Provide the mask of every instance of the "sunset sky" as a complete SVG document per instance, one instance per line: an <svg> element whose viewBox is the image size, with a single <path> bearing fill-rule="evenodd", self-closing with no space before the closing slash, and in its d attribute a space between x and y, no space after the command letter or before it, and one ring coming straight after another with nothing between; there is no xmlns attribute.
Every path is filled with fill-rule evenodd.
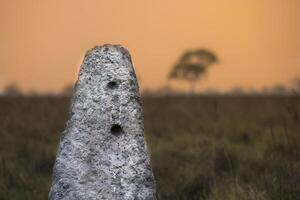
<svg viewBox="0 0 300 200"><path fill-rule="evenodd" d="M15 81L23 91L55 92L60 90L68 84L73 84L77 77L77 72L85 52L94 46L109 43L116 43L124 45L131 53L133 61L142 89L148 88L155 89L164 86L167 82L167 74L180 55L187 49L206 48L213 50L219 57L220 63L212 67L205 78L198 85L198 89L215 88L222 90L227 90L236 86L258 89L277 84L288 84L290 80L300 75L300 0L108 0L0 0L0 90L6 85ZM188 86L184 83L175 83L171 82L172 86L181 89Z"/></svg>

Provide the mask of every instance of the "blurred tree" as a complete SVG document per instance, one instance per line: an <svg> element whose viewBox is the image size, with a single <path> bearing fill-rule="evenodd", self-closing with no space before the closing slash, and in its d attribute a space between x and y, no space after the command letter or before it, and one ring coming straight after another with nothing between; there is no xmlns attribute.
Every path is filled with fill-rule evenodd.
<svg viewBox="0 0 300 200"><path fill-rule="evenodd" d="M248 88L250 89L246 92L250 95L258 95L259 93L259 91L254 88Z"/></svg>
<svg viewBox="0 0 300 200"><path fill-rule="evenodd" d="M163 86L160 88L159 88L155 91L156 95L162 95L162 96L166 95L170 95L175 94L175 92L171 86L169 85L165 85Z"/></svg>
<svg viewBox="0 0 300 200"><path fill-rule="evenodd" d="M261 92L262 94L275 95L285 95L289 93L290 91L286 86L278 84L279 85L270 86L272 87L267 87L263 88L262 92Z"/></svg>
<svg viewBox="0 0 300 200"><path fill-rule="evenodd" d="M271 93L274 94L281 95L288 94L288 89L283 85L278 84L278 85L273 86L271 89Z"/></svg>
<svg viewBox="0 0 300 200"><path fill-rule="evenodd" d="M30 96L39 96L40 95L39 92L32 89L28 92L29 97Z"/></svg>
<svg viewBox="0 0 300 200"><path fill-rule="evenodd" d="M202 94L207 95L215 95L213 96L217 95L220 95L221 93L218 89L212 88L209 88L205 89L202 93Z"/></svg>
<svg viewBox="0 0 300 200"><path fill-rule="evenodd" d="M169 79L182 79L188 81L190 84L190 92L193 93L195 92L196 83L206 72L208 67L213 64L219 61L216 55L212 51L204 49L196 49L198 50L193 50L187 51L183 54L175 66L174 66L169 74Z"/></svg>
<svg viewBox="0 0 300 200"><path fill-rule="evenodd" d="M65 86L63 89L61 94L64 96L71 96L73 92L73 88L74 89L72 84Z"/></svg>
<svg viewBox="0 0 300 200"><path fill-rule="evenodd" d="M3 94L9 96L21 96L22 94L22 93L17 84L15 83L12 83L8 84L8 85L4 87Z"/></svg>
<svg viewBox="0 0 300 200"><path fill-rule="evenodd" d="M237 87L232 88L230 92L229 90L229 94L234 95L242 95L246 94L246 92L244 88L240 86L235 86Z"/></svg>
<svg viewBox="0 0 300 200"><path fill-rule="evenodd" d="M300 77L297 77L295 78L291 81L292 85L292 89L296 92L298 92L296 93L300 92Z"/></svg>

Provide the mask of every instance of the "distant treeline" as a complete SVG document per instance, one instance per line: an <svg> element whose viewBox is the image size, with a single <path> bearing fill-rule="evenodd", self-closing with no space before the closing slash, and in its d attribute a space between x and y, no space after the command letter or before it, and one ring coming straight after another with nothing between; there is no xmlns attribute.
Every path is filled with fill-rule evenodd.
<svg viewBox="0 0 300 200"><path fill-rule="evenodd" d="M263 88L259 90L255 89L247 89L240 86L233 87L232 89L226 91L222 91L214 88L210 88L192 92L179 90L169 85L166 85L157 89L149 90L151 89L144 89L140 91L143 96L157 96L180 95L289 95L300 94L300 78L294 78L289 85L276 85ZM73 85L71 84L64 87L61 91L50 93L41 93L33 90L29 92L25 93L22 91L16 83L11 83L6 86L0 94L3 96L42 96L46 95L59 96L71 96L73 89Z"/></svg>
<svg viewBox="0 0 300 200"><path fill-rule="evenodd" d="M146 89L142 91L142 95L145 96L167 95L191 95L195 94L200 95L291 95L300 94L300 78L297 78L292 81L290 85L284 86L286 85L277 85L261 88L263 89L247 89L243 87L239 86L234 87L231 89L224 91L219 90L214 88L208 88L200 91L196 91L192 94L188 91L180 91L174 88L169 85L159 88L155 90Z"/></svg>

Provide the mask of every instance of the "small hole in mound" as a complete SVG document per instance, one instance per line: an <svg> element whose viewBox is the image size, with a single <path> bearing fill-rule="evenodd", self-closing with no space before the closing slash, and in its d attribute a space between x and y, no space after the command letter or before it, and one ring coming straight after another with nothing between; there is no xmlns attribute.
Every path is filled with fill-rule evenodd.
<svg viewBox="0 0 300 200"><path fill-rule="evenodd" d="M115 135L116 136L121 135L123 132L123 130L121 126L117 124L114 124L111 128L111 134Z"/></svg>
<svg viewBox="0 0 300 200"><path fill-rule="evenodd" d="M115 89L119 86L118 85L116 81L110 81L109 83L108 81L107 87L110 89Z"/></svg>

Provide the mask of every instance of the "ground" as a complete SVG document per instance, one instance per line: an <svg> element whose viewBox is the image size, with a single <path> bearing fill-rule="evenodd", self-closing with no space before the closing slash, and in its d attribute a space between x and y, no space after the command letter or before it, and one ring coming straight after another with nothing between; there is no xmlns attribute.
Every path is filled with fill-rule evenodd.
<svg viewBox="0 0 300 200"><path fill-rule="evenodd" d="M300 96L239 96L147 97L143 98L143 104L145 115L145 133L157 184L158 198L165 200L290 200L300 200ZM65 97L0 97L0 199L11 200L27 199L34 200L46 199L51 182L51 176L60 134L63 130L68 116L69 98Z"/></svg>

